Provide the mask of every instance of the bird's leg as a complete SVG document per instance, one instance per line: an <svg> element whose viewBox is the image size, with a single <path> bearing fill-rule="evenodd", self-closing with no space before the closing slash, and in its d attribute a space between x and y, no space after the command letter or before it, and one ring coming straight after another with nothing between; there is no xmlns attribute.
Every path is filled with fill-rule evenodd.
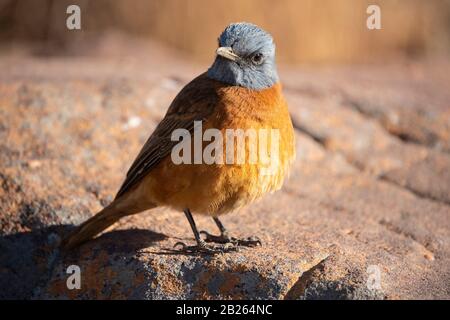
<svg viewBox="0 0 450 320"><path fill-rule="evenodd" d="M213 235L206 231L200 231L200 234L205 235L205 241L208 242L222 243L223 244L232 242L232 237L231 239L228 233L228 232L222 223L217 217L213 217L213 219L218 228L220 232L220 235L218 236Z"/></svg>
<svg viewBox="0 0 450 320"><path fill-rule="evenodd" d="M222 237L226 239L230 239L228 233L228 232L222 223L219 219L218 217L213 217L213 219L219 229L221 233L221 237Z"/></svg>
<svg viewBox="0 0 450 320"><path fill-rule="evenodd" d="M206 231L202 231L199 233L205 235L205 241L208 242L222 243L223 244L230 243L236 246L247 246L251 247L261 245L261 240L256 237L250 237L241 239L230 237L227 230L219 219L218 217L213 217L213 219L220 231L220 236L215 236L211 234Z"/></svg>
<svg viewBox="0 0 450 320"><path fill-rule="evenodd" d="M213 254L220 253L224 252L224 248L220 248L208 246L205 241L201 239L200 234L197 229L195 222L191 213L189 209L185 209L184 212L189 222L195 238L197 245L195 246L187 246L181 242L176 243L174 247L180 246L182 247L181 251L188 253L200 253Z"/></svg>

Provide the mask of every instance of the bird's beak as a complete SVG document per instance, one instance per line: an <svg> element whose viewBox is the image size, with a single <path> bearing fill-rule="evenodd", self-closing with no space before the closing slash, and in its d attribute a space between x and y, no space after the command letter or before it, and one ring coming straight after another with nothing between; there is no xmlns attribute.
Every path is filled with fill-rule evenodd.
<svg viewBox="0 0 450 320"><path fill-rule="evenodd" d="M216 50L216 54L232 61L235 61L240 57L234 53L232 48L230 47L220 47Z"/></svg>

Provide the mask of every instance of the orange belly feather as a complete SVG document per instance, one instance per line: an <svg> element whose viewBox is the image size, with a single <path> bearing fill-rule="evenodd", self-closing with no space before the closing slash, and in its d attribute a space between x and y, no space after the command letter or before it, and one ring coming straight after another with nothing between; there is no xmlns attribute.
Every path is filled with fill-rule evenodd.
<svg viewBox="0 0 450 320"><path fill-rule="evenodd" d="M241 87L233 86L224 87L219 90L220 102L210 117L203 122L203 131L209 128L216 128L222 131L224 138L226 129L279 129L279 156L278 163L272 175L261 175L262 167L266 165L259 162L251 164L247 161L243 164L174 164L170 156L166 158L151 171L136 188L134 194L137 198L144 197L150 202L160 206L166 206L179 210L189 208L193 213L210 215L215 216L229 212L239 208L260 197L267 192L272 192L281 188L284 179L288 173L288 169L295 157L294 133L286 102L282 95L281 85L277 84L268 89L256 91ZM249 143L245 143L246 157L249 150Z"/></svg>

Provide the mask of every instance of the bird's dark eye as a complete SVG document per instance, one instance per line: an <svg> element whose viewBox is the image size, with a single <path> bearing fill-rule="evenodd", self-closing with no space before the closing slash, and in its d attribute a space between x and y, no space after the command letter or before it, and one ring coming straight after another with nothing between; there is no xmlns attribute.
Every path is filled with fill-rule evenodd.
<svg viewBox="0 0 450 320"><path fill-rule="evenodd" d="M264 57L262 53L258 53L254 54L251 58L252 62L257 65L261 64L263 60L263 56Z"/></svg>

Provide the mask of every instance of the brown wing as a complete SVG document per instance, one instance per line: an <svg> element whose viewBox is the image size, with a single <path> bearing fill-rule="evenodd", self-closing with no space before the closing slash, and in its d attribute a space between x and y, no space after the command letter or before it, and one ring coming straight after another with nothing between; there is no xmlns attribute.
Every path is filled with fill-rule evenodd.
<svg viewBox="0 0 450 320"><path fill-rule="evenodd" d="M226 85L211 79L207 78L204 73L193 80L180 91L171 104L165 116L156 128L143 147L127 173L126 178L118 192L116 198L120 197L136 184L170 153L173 146L179 142L171 141L171 137L173 130L180 128L187 129L192 133L194 128L194 121L205 120L212 114L219 102L218 89Z"/></svg>

